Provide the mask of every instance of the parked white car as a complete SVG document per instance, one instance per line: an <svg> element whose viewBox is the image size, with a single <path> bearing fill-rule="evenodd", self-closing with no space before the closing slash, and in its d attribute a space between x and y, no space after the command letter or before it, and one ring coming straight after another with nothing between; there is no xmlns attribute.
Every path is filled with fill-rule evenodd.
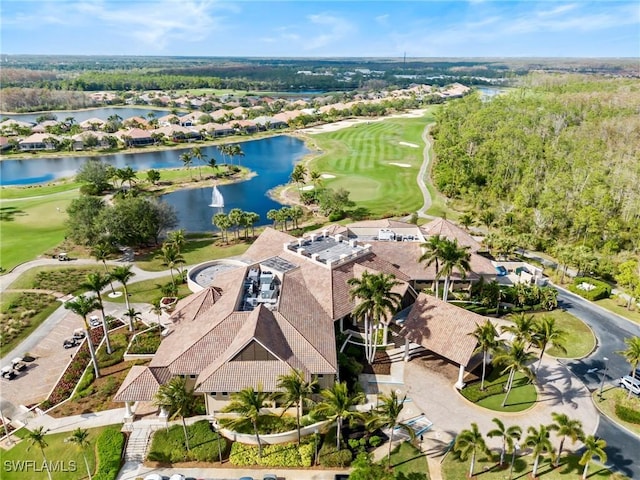
<svg viewBox="0 0 640 480"><path fill-rule="evenodd" d="M636 378L627 375L619 378L619 384L621 387L626 389L637 395L640 395L640 379Z"/></svg>

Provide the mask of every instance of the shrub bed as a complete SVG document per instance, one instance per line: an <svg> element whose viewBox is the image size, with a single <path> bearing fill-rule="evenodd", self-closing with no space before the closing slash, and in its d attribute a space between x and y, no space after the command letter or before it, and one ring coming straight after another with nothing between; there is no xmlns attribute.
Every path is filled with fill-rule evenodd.
<svg viewBox="0 0 640 480"><path fill-rule="evenodd" d="M325 467L345 467L350 465L353 458L353 454L351 450L347 448L338 449L336 442L336 428L332 427L325 436L322 445L318 454L318 460L321 465Z"/></svg>
<svg viewBox="0 0 640 480"><path fill-rule="evenodd" d="M98 467L95 475L92 479L96 480L115 480L119 471L121 464L122 453L124 446L124 435L120 432L119 427L113 427L106 430L99 436L96 442L96 447L98 459Z"/></svg>
<svg viewBox="0 0 640 480"><path fill-rule="evenodd" d="M605 282L591 278L585 277L576 277L571 285L567 287L572 292L579 295L587 300L594 301L602 299L609 298L611 294L611 286ZM590 290L586 290L578 287L584 284L589 284L594 286L594 288Z"/></svg>
<svg viewBox="0 0 640 480"><path fill-rule="evenodd" d="M257 445L248 445L235 442L232 447L229 459L232 464L238 466L255 466L278 467L310 467L312 464L314 449L313 441L308 439L303 439L303 443L299 446L295 443L269 445L263 445L262 457L259 459L258 452L259 450Z"/></svg>
<svg viewBox="0 0 640 480"><path fill-rule="evenodd" d="M267 415L261 415L258 419L258 430L260 434L271 434L288 432L297 429L295 417L289 416ZM235 419L220 419L220 425L236 432L246 434L253 434L254 430L250 421L247 421L240 424L234 424Z"/></svg>
<svg viewBox="0 0 640 480"><path fill-rule="evenodd" d="M627 422L636 424L640 424L640 411L636 409L630 407L618 402L615 406L615 412L618 417L622 420Z"/></svg>
<svg viewBox="0 0 640 480"><path fill-rule="evenodd" d="M141 332L133 338L128 350L128 353L133 354L152 354L156 352L161 342L162 338L158 329L154 327L153 329L145 332Z"/></svg>
<svg viewBox="0 0 640 480"><path fill-rule="evenodd" d="M209 462L220 461L219 451L222 450L222 460L226 457L229 450L229 441L212 430L208 421L202 420L188 426L187 430L191 449L187 452L185 445L184 431L182 425L174 425L170 428L157 431L153 436L150 450L148 456L148 460L161 462L172 463L187 461L204 461ZM220 439L220 448L217 444Z"/></svg>

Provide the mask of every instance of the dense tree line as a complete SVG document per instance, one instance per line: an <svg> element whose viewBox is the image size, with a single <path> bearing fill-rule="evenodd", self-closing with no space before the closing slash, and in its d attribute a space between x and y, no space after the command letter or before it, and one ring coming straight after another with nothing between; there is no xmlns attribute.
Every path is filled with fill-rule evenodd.
<svg viewBox="0 0 640 480"><path fill-rule="evenodd" d="M640 247L640 119L640 84L631 80L542 75L530 77L528 87L484 102L477 96L470 96L450 103L439 112L434 133L436 158L432 174L437 188L449 197L460 199L478 212L476 216L486 227L499 226L523 246L546 249L562 244L577 245L584 249L611 255L623 251L637 251Z"/></svg>
<svg viewBox="0 0 640 480"><path fill-rule="evenodd" d="M8 87L0 90L0 111L13 112L21 112L32 111L36 106L38 110L67 110L91 107L98 104L83 92L54 90L47 88L26 88Z"/></svg>

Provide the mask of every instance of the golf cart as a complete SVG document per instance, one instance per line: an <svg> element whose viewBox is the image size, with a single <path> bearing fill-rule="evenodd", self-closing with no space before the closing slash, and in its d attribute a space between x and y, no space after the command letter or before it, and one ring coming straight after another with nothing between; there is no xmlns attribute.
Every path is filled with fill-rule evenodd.
<svg viewBox="0 0 640 480"><path fill-rule="evenodd" d="M13 359L12 360L13 369L17 372L23 371L27 368L27 364L24 362L22 357L17 357Z"/></svg>
<svg viewBox="0 0 640 480"><path fill-rule="evenodd" d="M4 366L0 371L0 376L8 380L11 380L16 377L16 373L13 368L9 366Z"/></svg>

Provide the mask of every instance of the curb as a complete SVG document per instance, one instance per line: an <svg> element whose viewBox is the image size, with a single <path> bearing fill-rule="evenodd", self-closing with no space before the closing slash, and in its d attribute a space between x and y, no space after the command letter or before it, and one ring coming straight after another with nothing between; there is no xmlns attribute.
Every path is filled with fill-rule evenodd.
<svg viewBox="0 0 640 480"><path fill-rule="evenodd" d="M594 397L598 395L597 390L591 393L591 399L596 409L600 414L609 420L617 426L636 438L640 439L640 434L636 433L631 430L625 425L621 423L615 418L609 415L599 406Z"/></svg>

